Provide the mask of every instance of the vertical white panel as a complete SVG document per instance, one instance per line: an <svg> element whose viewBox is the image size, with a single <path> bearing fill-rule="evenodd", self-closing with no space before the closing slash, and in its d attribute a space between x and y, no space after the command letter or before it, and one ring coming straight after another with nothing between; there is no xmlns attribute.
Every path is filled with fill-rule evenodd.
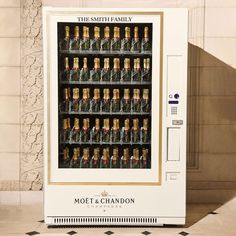
<svg viewBox="0 0 236 236"><path fill-rule="evenodd" d="M167 156L167 161L179 161L180 159L180 129L178 128L168 128L168 133L167 140L168 138L167 144L168 142L167 149L168 147Z"/></svg>

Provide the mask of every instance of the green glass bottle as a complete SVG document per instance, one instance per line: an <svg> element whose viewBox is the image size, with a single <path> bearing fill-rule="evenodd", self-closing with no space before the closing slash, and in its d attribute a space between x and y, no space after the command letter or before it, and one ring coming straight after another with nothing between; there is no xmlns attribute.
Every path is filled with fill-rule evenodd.
<svg viewBox="0 0 236 236"><path fill-rule="evenodd" d="M88 50L90 49L90 45L89 32L89 27L83 26L83 37L81 41L81 50L84 51Z"/></svg>
<svg viewBox="0 0 236 236"><path fill-rule="evenodd" d="M80 75L81 81L88 81L89 79L89 70L87 64L87 58L83 58L83 69L82 67Z"/></svg>
<svg viewBox="0 0 236 236"><path fill-rule="evenodd" d="M69 148L67 147L63 149L63 157L61 161L60 159L59 166L61 168L69 168L70 166L70 159Z"/></svg>
<svg viewBox="0 0 236 236"><path fill-rule="evenodd" d="M144 58L143 64L142 79L144 81L151 81L151 75L150 62L150 58L146 58L145 60Z"/></svg>
<svg viewBox="0 0 236 236"><path fill-rule="evenodd" d="M84 112L88 112L90 109L90 101L89 88L83 88L83 94L82 99L80 105L81 111Z"/></svg>
<svg viewBox="0 0 236 236"><path fill-rule="evenodd" d="M138 32L139 30L137 26L135 27L134 28L134 38L132 40L131 51L135 53L140 52L141 47L139 38L139 34Z"/></svg>
<svg viewBox="0 0 236 236"><path fill-rule="evenodd" d="M97 117L95 120L95 126L93 127L92 134L92 138L93 142L95 142L99 143L100 141L100 121Z"/></svg>
<svg viewBox="0 0 236 236"><path fill-rule="evenodd" d="M119 58L114 58L113 61L113 68L111 72L111 80L115 82L119 82L121 78L120 63L120 62Z"/></svg>
<svg viewBox="0 0 236 236"><path fill-rule="evenodd" d="M148 27L144 27L144 36L142 40L141 46L142 50L142 52L150 52L151 50L151 43L149 37L149 29Z"/></svg>
<svg viewBox="0 0 236 236"><path fill-rule="evenodd" d="M129 52L131 49L131 40L130 31L130 27L125 27L125 38L122 39L121 45L121 49L126 52Z"/></svg>
<svg viewBox="0 0 236 236"><path fill-rule="evenodd" d="M114 148L113 150L113 154L110 160L110 168L120 168L119 157L118 148Z"/></svg>
<svg viewBox="0 0 236 236"><path fill-rule="evenodd" d="M136 82L140 82L142 77L142 73L140 65L140 58L136 58L135 60L134 58L134 66L132 72L132 80Z"/></svg>
<svg viewBox="0 0 236 236"><path fill-rule="evenodd" d="M130 112L131 110L131 103L130 94L130 90L128 89L124 89L124 96L122 100L122 111L125 112Z"/></svg>
<svg viewBox="0 0 236 236"><path fill-rule="evenodd" d="M105 112L110 112L110 93L109 89L104 88L106 89L103 90L103 94L102 107L102 111Z"/></svg>
<svg viewBox="0 0 236 236"><path fill-rule="evenodd" d="M112 40L111 41L111 51L120 51L121 47L120 32L120 28L118 27L114 27L114 36Z"/></svg>
<svg viewBox="0 0 236 236"><path fill-rule="evenodd" d="M70 81L70 72L69 63L69 59L70 58L66 57L64 59L64 70L62 76L62 80L65 81Z"/></svg>
<svg viewBox="0 0 236 236"><path fill-rule="evenodd" d="M94 38L92 39L90 45L91 43L91 49L94 51L100 51L101 42L100 35L100 28L96 26L94 28Z"/></svg>
<svg viewBox="0 0 236 236"><path fill-rule="evenodd" d="M79 30L79 26L75 26L74 31L74 36L72 40L71 41L71 49L74 50L78 50L80 49L80 45Z"/></svg>
<svg viewBox="0 0 236 236"><path fill-rule="evenodd" d="M131 80L131 73L130 64L130 60L129 58L125 58L124 61L124 67L121 72L121 80L126 82Z"/></svg>
<svg viewBox="0 0 236 236"><path fill-rule="evenodd" d="M95 112L99 112L100 110L100 90L97 88L95 88L94 91L94 96L91 103L92 111Z"/></svg>
<svg viewBox="0 0 236 236"><path fill-rule="evenodd" d="M94 67L92 71L91 69L90 76L92 81L100 81L101 76L100 63L100 59L98 58L94 58Z"/></svg>
<svg viewBox="0 0 236 236"><path fill-rule="evenodd" d="M76 56L73 60L73 69L72 67L70 74L71 72L71 80L74 81L79 81L80 76L79 63L79 58L77 57Z"/></svg>
<svg viewBox="0 0 236 236"><path fill-rule="evenodd" d="M137 113L141 112L141 104L140 93L140 89L133 89L133 93L132 104L132 111Z"/></svg>
<svg viewBox="0 0 236 236"><path fill-rule="evenodd" d="M111 106L112 112L119 112L120 110L120 102L119 89L113 89L113 97L111 101Z"/></svg>
<svg viewBox="0 0 236 236"><path fill-rule="evenodd" d="M100 168L110 168L110 159L109 148L104 148L103 151L103 155L100 161Z"/></svg>
<svg viewBox="0 0 236 236"><path fill-rule="evenodd" d="M110 130L109 119L107 118L103 120L102 136L102 141L108 143L110 142Z"/></svg>
<svg viewBox="0 0 236 236"><path fill-rule="evenodd" d="M90 141L90 133L89 118L85 118L84 120L83 118L83 126L81 132L81 142L82 142L86 143Z"/></svg>
<svg viewBox="0 0 236 236"><path fill-rule="evenodd" d="M122 130L122 141L125 143L129 143L131 140L131 135L130 128L129 119L127 119L129 118L125 119L124 124L124 126Z"/></svg>
<svg viewBox="0 0 236 236"><path fill-rule="evenodd" d="M63 126L61 140L63 142L69 142L70 138L71 129L70 122L70 118L64 118L63 121Z"/></svg>
<svg viewBox="0 0 236 236"><path fill-rule="evenodd" d="M135 143L139 143L140 141L140 132L139 125L139 121L136 117L136 119L133 119L132 135L132 142Z"/></svg>
<svg viewBox="0 0 236 236"><path fill-rule="evenodd" d="M149 142L150 138L149 140L149 132L150 134L148 124L148 119L146 118L147 119L143 119L142 135L142 142L145 143Z"/></svg>
<svg viewBox="0 0 236 236"><path fill-rule="evenodd" d="M150 112L151 109L149 95L149 89L143 89L142 104L142 111L145 112Z"/></svg>
<svg viewBox="0 0 236 236"><path fill-rule="evenodd" d="M69 26L65 26L64 31L64 37L60 43L60 49L63 50L69 50L70 46L70 30Z"/></svg>
<svg viewBox="0 0 236 236"><path fill-rule="evenodd" d="M110 51L110 47L111 43L110 38L110 29L107 25L104 29L104 37L101 42L101 50L104 51Z"/></svg>
<svg viewBox="0 0 236 236"><path fill-rule="evenodd" d="M63 97L64 99L61 105L61 111L65 112L69 112L70 102L70 88L64 88L63 91Z"/></svg>
<svg viewBox="0 0 236 236"><path fill-rule="evenodd" d="M111 74L110 67L110 62L109 58L104 58L104 66L101 72L101 80L104 81L110 81L110 72Z"/></svg>
<svg viewBox="0 0 236 236"><path fill-rule="evenodd" d="M79 120L80 119L76 118L74 120L74 126L72 130L72 138L73 142L79 143L80 141L80 131Z"/></svg>
<svg viewBox="0 0 236 236"><path fill-rule="evenodd" d="M80 168L90 168L90 159L89 148L83 148L83 153L80 163Z"/></svg>
<svg viewBox="0 0 236 236"><path fill-rule="evenodd" d="M133 156L131 157L130 164L130 168L135 169L140 168L140 161L139 154L139 150L140 149L137 148L133 149Z"/></svg>
<svg viewBox="0 0 236 236"><path fill-rule="evenodd" d="M112 142L120 142L120 132L119 123L119 119L114 118L113 121L113 126L111 132Z"/></svg>
<svg viewBox="0 0 236 236"><path fill-rule="evenodd" d="M142 155L140 159L140 168L150 168L150 163L149 159L150 160L148 156L148 150L147 148L143 148L142 151Z"/></svg>
<svg viewBox="0 0 236 236"><path fill-rule="evenodd" d="M74 148L73 151L73 156L70 162L70 168L80 168L80 148Z"/></svg>
<svg viewBox="0 0 236 236"><path fill-rule="evenodd" d="M73 88L73 94L71 110L74 112L79 112L79 88Z"/></svg>
<svg viewBox="0 0 236 236"><path fill-rule="evenodd" d="M100 152L99 148L94 148L94 153L92 158L90 162L90 168L100 168Z"/></svg>
<svg viewBox="0 0 236 236"><path fill-rule="evenodd" d="M129 168L130 168L130 163L129 150L130 149L126 148L124 149L123 150L123 156L121 157L120 164L120 168L126 168L124 169Z"/></svg>

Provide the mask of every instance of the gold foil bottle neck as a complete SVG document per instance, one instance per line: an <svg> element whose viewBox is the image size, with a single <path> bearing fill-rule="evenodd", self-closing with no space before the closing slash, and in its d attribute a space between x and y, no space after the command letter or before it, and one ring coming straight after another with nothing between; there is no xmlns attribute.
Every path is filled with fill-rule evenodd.
<svg viewBox="0 0 236 236"><path fill-rule="evenodd" d="M89 98L89 89L87 88L83 88L83 99L85 99L85 100Z"/></svg>
<svg viewBox="0 0 236 236"><path fill-rule="evenodd" d="M96 88L94 90L94 95L93 99L96 99L94 100L100 99L100 89Z"/></svg>
<svg viewBox="0 0 236 236"><path fill-rule="evenodd" d="M64 100L67 101L70 99L70 92L69 88L64 88L63 93L64 91L63 96L64 94Z"/></svg>
<svg viewBox="0 0 236 236"><path fill-rule="evenodd" d="M148 36L149 32L149 28L148 27L144 27L144 39L147 41L149 38L149 34Z"/></svg>
<svg viewBox="0 0 236 236"><path fill-rule="evenodd" d="M109 148L104 148L103 151L103 159L105 160L109 159L110 155L109 154Z"/></svg>
<svg viewBox="0 0 236 236"><path fill-rule="evenodd" d="M149 89L143 89L143 98L144 100L148 100L149 98Z"/></svg>
<svg viewBox="0 0 236 236"><path fill-rule="evenodd" d="M143 119L143 129L147 130L148 128L148 119Z"/></svg>
<svg viewBox="0 0 236 236"><path fill-rule="evenodd" d="M73 98L74 100L78 100L79 98L79 88L73 88Z"/></svg>
<svg viewBox="0 0 236 236"><path fill-rule="evenodd" d="M100 121L97 117L95 120L95 129L98 130L100 129Z"/></svg>
<svg viewBox="0 0 236 236"><path fill-rule="evenodd" d="M108 100L110 99L110 93L109 89L104 89L103 92L103 99Z"/></svg>
<svg viewBox="0 0 236 236"><path fill-rule="evenodd" d="M79 124L79 120L80 119L76 118L74 120L74 127L77 131L78 130L80 129Z"/></svg>
<svg viewBox="0 0 236 236"><path fill-rule="evenodd" d="M129 100L130 98L130 89L124 89L124 99Z"/></svg>
<svg viewBox="0 0 236 236"><path fill-rule="evenodd" d="M65 26L65 38L69 38L70 36L70 27L69 26Z"/></svg>
<svg viewBox="0 0 236 236"><path fill-rule="evenodd" d="M140 58L136 58L136 69L139 70L140 70Z"/></svg>
<svg viewBox="0 0 236 236"><path fill-rule="evenodd" d="M129 158L129 149L127 148L126 147L123 151L123 158L124 160L128 160Z"/></svg>
<svg viewBox="0 0 236 236"><path fill-rule="evenodd" d="M109 39L110 37L110 29L107 25L104 29L104 38L105 38Z"/></svg>
<svg viewBox="0 0 236 236"><path fill-rule="evenodd" d="M77 148L74 148L73 151L73 159L75 160L79 159L78 158Z"/></svg>
<svg viewBox="0 0 236 236"><path fill-rule="evenodd" d="M63 128L64 130L68 129L68 122L66 117L64 120L63 118Z"/></svg>
<svg viewBox="0 0 236 236"><path fill-rule="evenodd" d="M70 122L70 118L67 118L67 125L68 129L71 129Z"/></svg>
<svg viewBox="0 0 236 236"><path fill-rule="evenodd" d="M134 89L133 92L133 99L140 99L140 90L138 89Z"/></svg>
<svg viewBox="0 0 236 236"><path fill-rule="evenodd" d="M86 40L89 38L89 27L83 26L83 39Z"/></svg>
<svg viewBox="0 0 236 236"><path fill-rule="evenodd" d="M119 119L113 119L113 130L119 130Z"/></svg>
<svg viewBox="0 0 236 236"><path fill-rule="evenodd" d="M79 58L77 57L76 56L73 60L73 68L75 69L79 69Z"/></svg>
<svg viewBox="0 0 236 236"><path fill-rule="evenodd" d="M125 130L129 130L130 128L129 119L125 119L124 124L124 128Z"/></svg>
<svg viewBox="0 0 236 236"><path fill-rule="evenodd" d="M119 39L120 37L120 28L118 27L114 27L114 37L115 39Z"/></svg>
<svg viewBox="0 0 236 236"><path fill-rule="evenodd" d="M85 58L87 57L83 58L83 68L85 69L89 68L87 66L87 58Z"/></svg>
<svg viewBox="0 0 236 236"><path fill-rule="evenodd" d="M140 149L136 148L134 149L133 150L133 157L135 160L139 160L139 150Z"/></svg>
<svg viewBox="0 0 236 236"><path fill-rule="evenodd" d="M114 70L118 71L119 69L120 71L120 62L119 58L114 58L113 60L114 68L113 66Z"/></svg>
<svg viewBox="0 0 236 236"><path fill-rule="evenodd" d="M75 26L74 31L74 36L75 38L79 38L79 26Z"/></svg>
<svg viewBox="0 0 236 236"><path fill-rule="evenodd" d="M69 158L69 150L67 146L63 151L63 159L66 160Z"/></svg>
<svg viewBox="0 0 236 236"><path fill-rule="evenodd" d="M88 160L89 158L89 148L84 148L83 151L83 159Z"/></svg>
<svg viewBox="0 0 236 236"><path fill-rule="evenodd" d="M104 129L109 130L110 128L109 121L108 117L107 119L104 119L103 122L103 127Z"/></svg>
<svg viewBox="0 0 236 236"><path fill-rule="evenodd" d="M146 61L146 69L149 70L150 70L150 58L147 58Z"/></svg>
<svg viewBox="0 0 236 236"><path fill-rule="evenodd" d="M65 69L69 69L69 61L68 57L65 57L64 60L64 65Z"/></svg>
<svg viewBox="0 0 236 236"><path fill-rule="evenodd" d="M134 27L134 39L137 40L139 39L138 31L138 27L136 27L138 26Z"/></svg>
<svg viewBox="0 0 236 236"><path fill-rule="evenodd" d="M118 155L118 148L114 148L113 151L113 160L117 160L119 156Z"/></svg>
<svg viewBox="0 0 236 236"><path fill-rule="evenodd" d="M113 89L113 100L116 100L120 98L119 93L119 89Z"/></svg>
<svg viewBox="0 0 236 236"><path fill-rule="evenodd" d="M130 59L129 58L125 58L124 61L124 69L126 70L130 70Z"/></svg>
<svg viewBox="0 0 236 236"><path fill-rule="evenodd" d="M100 37L100 28L96 26L94 28L94 37L95 39L99 39Z"/></svg>
<svg viewBox="0 0 236 236"><path fill-rule="evenodd" d="M128 41L130 38L130 27L125 27L125 37Z"/></svg>
<svg viewBox="0 0 236 236"><path fill-rule="evenodd" d="M94 160L98 160L100 157L100 152L99 148L95 148L94 151Z"/></svg>
<svg viewBox="0 0 236 236"><path fill-rule="evenodd" d="M148 154L148 149L144 148L142 150L142 158L143 160L147 160Z"/></svg>
<svg viewBox="0 0 236 236"><path fill-rule="evenodd" d="M134 130L138 130L139 128L139 120L137 119L133 119L133 128Z"/></svg>
<svg viewBox="0 0 236 236"><path fill-rule="evenodd" d="M98 58L94 58L94 69L96 70L100 69L100 59Z"/></svg>
<svg viewBox="0 0 236 236"><path fill-rule="evenodd" d="M83 129L88 129L89 127L89 118L85 118L84 120L83 118Z"/></svg>
<svg viewBox="0 0 236 236"><path fill-rule="evenodd" d="M109 58L104 58L104 69L109 70L110 68L110 62Z"/></svg>

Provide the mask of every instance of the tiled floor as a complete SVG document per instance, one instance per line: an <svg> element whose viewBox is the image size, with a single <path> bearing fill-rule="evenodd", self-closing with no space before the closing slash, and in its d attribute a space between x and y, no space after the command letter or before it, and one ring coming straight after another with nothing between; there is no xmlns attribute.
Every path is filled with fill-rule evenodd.
<svg viewBox="0 0 236 236"><path fill-rule="evenodd" d="M181 227L132 227L127 228L123 227L81 227L73 228L69 227L57 228L48 228L42 221L43 218L42 205L9 206L0 205L0 235L3 236L38 235L51 236L75 235L88 236L92 235L101 236L112 235L116 236L125 235L143 236L148 235L172 236L176 235L189 236L236 236L236 226L235 222L236 216L236 198L221 206L216 204L190 204L187 208L187 222L185 226Z"/></svg>

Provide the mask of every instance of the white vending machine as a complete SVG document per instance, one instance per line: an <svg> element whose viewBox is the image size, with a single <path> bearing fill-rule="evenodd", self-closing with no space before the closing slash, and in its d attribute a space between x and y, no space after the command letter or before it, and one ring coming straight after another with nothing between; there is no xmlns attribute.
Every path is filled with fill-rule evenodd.
<svg viewBox="0 0 236 236"><path fill-rule="evenodd" d="M44 7L43 12L44 82L44 163L45 167L44 186L44 215L46 224L51 225L145 225L184 224L186 215L186 115L187 83L187 26L188 14L186 9L85 9Z"/></svg>

